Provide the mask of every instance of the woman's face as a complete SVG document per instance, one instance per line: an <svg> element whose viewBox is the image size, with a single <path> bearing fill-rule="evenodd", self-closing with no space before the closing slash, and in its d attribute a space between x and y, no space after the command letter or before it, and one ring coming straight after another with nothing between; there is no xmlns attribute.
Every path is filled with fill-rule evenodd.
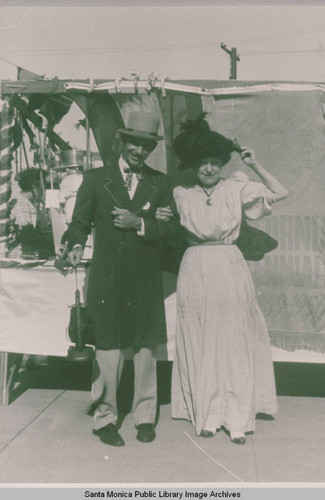
<svg viewBox="0 0 325 500"><path fill-rule="evenodd" d="M220 179L220 175L223 165L222 159L210 157L204 159L199 167L197 171L197 177L199 182L202 186L207 188L212 187L216 185Z"/></svg>

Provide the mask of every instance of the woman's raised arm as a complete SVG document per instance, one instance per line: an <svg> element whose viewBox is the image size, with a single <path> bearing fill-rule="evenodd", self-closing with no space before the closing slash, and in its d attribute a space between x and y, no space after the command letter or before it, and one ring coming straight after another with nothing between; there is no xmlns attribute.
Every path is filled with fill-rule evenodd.
<svg viewBox="0 0 325 500"><path fill-rule="evenodd" d="M272 175L263 167L257 162L254 151L248 148L244 147L240 154L242 161L258 175L269 190L275 194L277 200L280 200L284 198L288 195L288 190Z"/></svg>

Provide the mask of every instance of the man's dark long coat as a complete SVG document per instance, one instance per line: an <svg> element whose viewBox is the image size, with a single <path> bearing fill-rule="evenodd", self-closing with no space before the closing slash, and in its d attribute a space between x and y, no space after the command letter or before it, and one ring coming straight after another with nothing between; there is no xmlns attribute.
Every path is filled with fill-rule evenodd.
<svg viewBox="0 0 325 500"><path fill-rule="evenodd" d="M88 235L94 226L94 248L88 284L87 303L94 327L97 341L97 349L112 349L125 348L131 345L141 347L162 344L167 341L164 302L162 284L160 246L159 241L178 238L180 228L177 219L166 222L161 222L155 219L155 212L158 206L173 205L171 177L145 166L143 179L139 181L134 197L130 200L116 159L109 166L85 172L83 181L78 191L73 217L67 233L70 250L76 243L84 246ZM139 236L136 231L116 228L113 223L112 211L115 207L124 208L143 218L145 226L145 236Z"/></svg>

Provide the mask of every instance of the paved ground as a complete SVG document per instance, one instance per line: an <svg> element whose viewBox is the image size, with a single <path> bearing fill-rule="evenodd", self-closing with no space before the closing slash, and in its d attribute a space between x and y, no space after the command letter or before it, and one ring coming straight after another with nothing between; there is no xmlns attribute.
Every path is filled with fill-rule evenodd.
<svg viewBox="0 0 325 500"><path fill-rule="evenodd" d="M126 447L116 448L102 444L91 432L92 424L90 400L91 365L74 365L59 358L49 358L49 363L38 370L20 370L10 405L0 407L0 484L70 483L91 485L102 483L222 483L239 483L325 482L325 437L324 426L325 404L325 367L321 365L300 365L279 363L275 364L277 386L279 397L279 413L274 421L257 420L256 434L248 436L245 446L234 445L224 431L219 431L214 438L206 439L196 437L189 422L171 420L168 387L170 364L161 364L159 368L159 395L161 404L156 441L148 444L139 443L135 438L136 434L131 414L126 414L120 431L126 442ZM121 409L127 412L132 395L132 366L130 362L126 368L119 397Z"/></svg>

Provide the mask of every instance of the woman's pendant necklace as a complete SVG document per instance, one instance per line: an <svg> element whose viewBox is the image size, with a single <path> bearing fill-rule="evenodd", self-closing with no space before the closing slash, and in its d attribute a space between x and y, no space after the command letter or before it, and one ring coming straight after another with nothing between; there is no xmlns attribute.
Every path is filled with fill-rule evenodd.
<svg viewBox="0 0 325 500"><path fill-rule="evenodd" d="M206 204L207 206L211 206L213 204L213 200L212 200L211 196L215 188L214 186L213 188L210 192L210 193L202 186L201 186L203 190L207 197Z"/></svg>

